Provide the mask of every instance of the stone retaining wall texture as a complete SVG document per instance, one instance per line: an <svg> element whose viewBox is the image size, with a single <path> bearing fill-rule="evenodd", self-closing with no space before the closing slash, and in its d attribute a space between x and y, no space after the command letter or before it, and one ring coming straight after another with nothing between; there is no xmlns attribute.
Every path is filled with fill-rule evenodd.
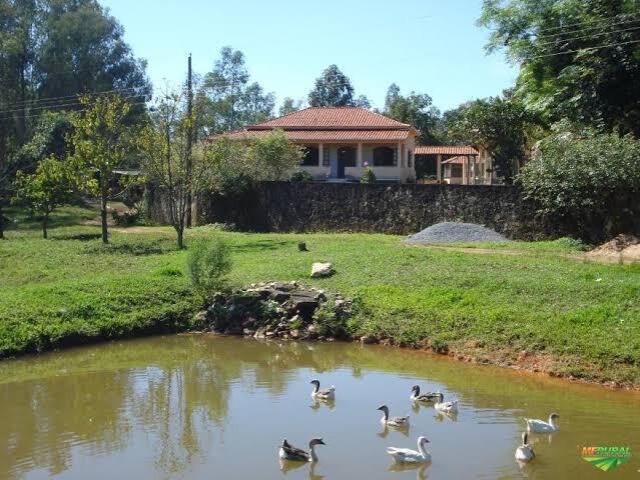
<svg viewBox="0 0 640 480"><path fill-rule="evenodd" d="M442 221L456 221L480 224L493 229L510 238L527 240L571 236L594 242L609 238L619 233L634 233L640 231L640 205L637 198L618 195L609 212L593 212L573 218L554 219L541 217L535 213L535 206L523 200L517 188L504 186L424 185L367 185L357 184L265 182L240 195L226 197L215 194L199 194L197 202L197 224L224 223L235 224L239 230L267 232L364 232L409 235ZM166 223L157 193L150 216L157 221Z"/></svg>

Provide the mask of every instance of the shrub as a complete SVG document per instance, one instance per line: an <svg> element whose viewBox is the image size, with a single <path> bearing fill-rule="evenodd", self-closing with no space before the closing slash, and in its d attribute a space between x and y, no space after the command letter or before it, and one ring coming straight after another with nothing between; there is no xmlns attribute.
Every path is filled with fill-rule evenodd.
<svg viewBox="0 0 640 480"><path fill-rule="evenodd" d="M140 215L137 210L129 210L120 212L115 209L112 213L112 217L115 225L119 227L126 227L134 225L138 220Z"/></svg>
<svg viewBox="0 0 640 480"><path fill-rule="evenodd" d="M290 180L290 181L295 183L300 182L308 182L313 181L313 177L309 172L302 170L298 170L291 175Z"/></svg>
<svg viewBox="0 0 640 480"><path fill-rule="evenodd" d="M532 199L538 204L540 213L571 217L578 219L609 211L618 193L623 192L627 193L640 192L640 141L630 136L620 137L614 134L605 134L593 135L586 138L564 133L551 136L541 142L533 158L523 169L518 178L526 198Z"/></svg>
<svg viewBox="0 0 640 480"><path fill-rule="evenodd" d="M365 169L364 167L363 173L360 179L360 183L367 184L371 184L376 183L376 177L374 172L371 167L368 166L368 164L365 164Z"/></svg>
<svg viewBox="0 0 640 480"><path fill-rule="evenodd" d="M231 269L230 251L227 245L219 239L195 241L189 248L186 263L188 277L193 289L205 300L209 299L218 291L224 288L226 281L226 276Z"/></svg>

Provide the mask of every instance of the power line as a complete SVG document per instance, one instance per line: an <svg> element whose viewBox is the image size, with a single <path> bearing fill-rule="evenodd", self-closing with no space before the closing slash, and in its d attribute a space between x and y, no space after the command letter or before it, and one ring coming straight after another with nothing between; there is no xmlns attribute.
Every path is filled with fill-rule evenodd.
<svg viewBox="0 0 640 480"><path fill-rule="evenodd" d="M79 93L72 95L56 97L45 97L37 99L26 100L5 105L5 107L9 107L18 106L29 103L48 103L54 101L66 99L75 98L82 95L97 95L120 92L124 92L132 90L136 90L141 87L131 87L129 88L125 88L93 92Z"/></svg>
<svg viewBox="0 0 640 480"><path fill-rule="evenodd" d="M80 103L79 99L74 100L70 100L57 104L53 104L39 105L35 107L28 107L12 110L0 110L0 115L3 115L16 112L22 112L27 109L29 112L42 110L46 110L52 108L67 106L72 106L79 105ZM134 94L121 97L124 98L145 97L148 95L142 94Z"/></svg>
<svg viewBox="0 0 640 480"><path fill-rule="evenodd" d="M543 40L547 38L557 37L564 35L570 35L583 33L593 29L612 27L616 28L623 27L627 24L640 22L640 18L636 19L623 22L616 22L608 24L592 26L593 27L586 27L574 30L561 32L556 33L547 35L536 35L536 38Z"/></svg>
<svg viewBox="0 0 640 480"><path fill-rule="evenodd" d="M640 43L640 40L631 40L633 41L622 42L609 44L598 46L581 48L579 49L566 51L562 52L558 52L527 57L522 60L524 61L532 60L534 59L547 57L560 55L572 53L590 51L605 48L618 46L630 44Z"/></svg>
<svg viewBox="0 0 640 480"><path fill-rule="evenodd" d="M566 38L554 40L537 44L539 46L554 44L558 42L566 42L578 40L588 38L586 39L611 34L621 33L623 32L636 30L640 29L640 25L634 27L630 27L625 29L618 30L594 34L590 34L581 36Z"/></svg>
<svg viewBox="0 0 640 480"><path fill-rule="evenodd" d="M0 118L0 121L16 119L17 118L29 118L38 117L42 115L42 111L41 113L25 115L11 115L7 117ZM64 104L54 105L47 108L69 107L80 105L79 102L75 104ZM137 105L147 104L147 100L139 102L133 102L129 103L130 106ZM140 97L140 95L134 95L130 96L122 97L123 99ZM79 109L75 109L76 112L86 110L91 107L86 107ZM65 108L61 108L62 111Z"/></svg>
<svg viewBox="0 0 640 480"><path fill-rule="evenodd" d="M537 30L540 32L561 30L565 28L571 28L575 26L592 24L593 23L600 23L604 20L613 20L620 17L627 16L633 16L640 15L639 11L631 13L620 14L612 17L604 17L604 19L585 21L578 22L561 26L549 27L542 29Z"/></svg>

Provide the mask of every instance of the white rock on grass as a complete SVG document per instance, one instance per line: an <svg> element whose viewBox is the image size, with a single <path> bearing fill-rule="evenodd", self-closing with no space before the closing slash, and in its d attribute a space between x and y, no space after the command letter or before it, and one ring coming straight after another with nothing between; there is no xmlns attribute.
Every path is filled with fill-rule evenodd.
<svg viewBox="0 0 640 480"><path fill-rule="evenodd" d="M332 275L334 272L332 263L323 263L317 262L312 264L311 277L313 278L326 277Z"/></svg>

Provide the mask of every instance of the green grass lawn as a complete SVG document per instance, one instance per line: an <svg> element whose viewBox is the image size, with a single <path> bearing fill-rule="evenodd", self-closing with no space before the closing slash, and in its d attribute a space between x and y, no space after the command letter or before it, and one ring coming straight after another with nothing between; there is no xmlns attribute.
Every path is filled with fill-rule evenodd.
<svg viewBox="0 0 640 480"><path fill-rule="evenodd" d="M402 344L422 345L480 356L498 351L522 352L555 359L550 371L597 380L611 380L640 384L640 265L603 265L576 261L560 254L579 251L580 245L565 241L534 244L515 242L504 247L522 254L501 254L497 245L495 254L478 254L400 245L398 236L361 234L250 234L218 231L207 226L191 229L185 239L218 235L231 245L234 267L229 280L238 285L269 280L299 280L356 298L357 313L353 326L356 335L371 333L389 337ZM139 229L134 233L112 233L110 246L100 245L98 227L70 226L75 218L95 217L95 212L64 209L48 240L41 240L37 224L28 223L7 233L8 240L0 242L0 354L4 356L50 348L96 338L111 338L159 330L173 331L189 327L192 314L200 308L198 301L190 292L184 273L185 252L175 251L173 230L165 227ZM313 261L331 261L338 272L332 278L316 280L307 279ZM297 241L305 240L310 252L297 252Z"/></svg>

